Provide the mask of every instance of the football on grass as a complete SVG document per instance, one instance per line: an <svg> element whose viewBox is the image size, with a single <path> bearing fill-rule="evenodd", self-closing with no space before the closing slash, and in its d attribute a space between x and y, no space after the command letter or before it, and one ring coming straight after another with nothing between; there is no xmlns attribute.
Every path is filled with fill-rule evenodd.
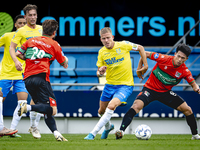
<svg viewBox="0 0 200 150"><path fill-rule="evenodd" d="M148 125L142 124L138 126L135 130L135 137L136 135L137 139L142 140L148 140L151 136L152 134L152 130L151 129Z"/></svg>

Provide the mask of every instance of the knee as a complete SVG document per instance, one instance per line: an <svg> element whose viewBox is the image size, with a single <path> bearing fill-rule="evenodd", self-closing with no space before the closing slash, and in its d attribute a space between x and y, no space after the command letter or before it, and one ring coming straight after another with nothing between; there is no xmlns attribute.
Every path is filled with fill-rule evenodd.
<svg viewBox="0 0 200 150"><path fill-rule="evenodd" d="M107 107L107 108L111 110L115 110L117 107L121 105L121 101L117 98L113 98L109 103Z"/></svg>
<svg viewBox="0 0 200 150"><path fill-rule="evenodd" d="M134 104L130 107L135 110L136 113L140 113L138 112L143 108L143 104L136 103L132 103Z"/></svg>
<svg viewBox="0 0 200 150"><path fill-rule="evenodd" d="M116 107L112 105L108 105L108 108L111 110L115 110Z"/></svg>
<svg viewBox="0 0 200 150"><path fill-rule="evenodd" d="M187 116L193 114L193 112L190 106L188 106L183 112L185 116Z"/></svg>

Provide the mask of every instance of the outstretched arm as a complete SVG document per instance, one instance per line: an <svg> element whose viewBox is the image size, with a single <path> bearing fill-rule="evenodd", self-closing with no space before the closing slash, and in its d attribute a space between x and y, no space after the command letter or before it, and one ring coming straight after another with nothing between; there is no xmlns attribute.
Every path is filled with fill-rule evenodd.
<svg viewBox="0 0 200 150"><path fill-rule="evenodd" d="M138 77L143 79L142 75L144 75L144 74L148 69L147 57L148 59L150 56L150 52L145 51L143 47L141 46L139 46L140 50L139 50L141 57L138 64L138 67L136 72ZM143 65L144 63L144 67Z"/></svg>
<svg viewBox="0 0 200 150"><path fill-rule="evenodd" d="M68 58L65 56L64 55L65 59L64 63L60 64L66 69L68 68Z"/></svg>
<svg viewBox="0 0 200 150"><path fill-rule="evenodd" d="M197 85L195 81L194 82L190 84L194 91L198 93L199 94L200 94L200 90L198 85Z"/></svg>

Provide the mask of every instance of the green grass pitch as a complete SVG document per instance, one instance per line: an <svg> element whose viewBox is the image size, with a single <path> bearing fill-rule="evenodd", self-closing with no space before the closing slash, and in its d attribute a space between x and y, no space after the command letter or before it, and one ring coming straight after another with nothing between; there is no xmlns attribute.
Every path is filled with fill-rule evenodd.
<svg viewBox="0 0 200 150"><path fill-rule="evenodd" d="M137 150L144 150L142 149L149 150L165 150L163 149L171 150L175 149L176 150L187 150L192 149L190 150L200 149L200 140L189 140L191 139L191 135L155 135L153 134L151 138L148 140L140 140L136 139L134 135L127 135L127 134L120 140L116 140L114 134L110 134L108 138L109 139L103 140L100 139L100 135L95 136L95 140L89 141L82 139L87 135L85 134L63 134L68 140L68 142L57 142L54 137L53 134L42 134L42 138L40 139L35 139L29 134L19 134L23 137L21 138L13 138L7 137L5 136L0 138L0 149L3 150L7 150L11 149L16 150L16 149L25 150L33 150L31 149L38 150L63 150L61 149L70 150L130 150L128 149Z"/></svg>

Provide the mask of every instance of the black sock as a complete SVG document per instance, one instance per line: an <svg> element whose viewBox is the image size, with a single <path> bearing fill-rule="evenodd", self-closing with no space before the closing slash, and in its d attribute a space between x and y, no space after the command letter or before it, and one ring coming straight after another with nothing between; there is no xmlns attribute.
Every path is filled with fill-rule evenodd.
<svg viewBox="0 0 200 150"><path fill-rule="evenodd" d="M133 118L136 114L135 110L131 108L130 108L123 118L122 123L120 127L120 131L121 130L125 131L127 127L128 127L131 122Z"/></svg>
<svg viewBox="0 0 200 150"><path fill-rule="evenodd" d="M34 111L45 114L52 115L53 111L52 107L47 104L34 104L36 105L31 105L31 111Z"/></svg>
<svg viewBox="0 0 200 150"><path fill-rule="evenodd" d="M45 117L44 115L46 125L48 126L52 133L56 130L57 130L57 128L55 120L53 116L51 115L46 115L45 113Z"/></svg>
<svg viewBox="0 0 200 150"><path fill-rule="evenodd" d="M190 114L192 115L186 116L187 125L188 124L189 125L192 133L192 135L194 135L198 134L198 132L196 120L194 116L194 114Z"/></svg>

